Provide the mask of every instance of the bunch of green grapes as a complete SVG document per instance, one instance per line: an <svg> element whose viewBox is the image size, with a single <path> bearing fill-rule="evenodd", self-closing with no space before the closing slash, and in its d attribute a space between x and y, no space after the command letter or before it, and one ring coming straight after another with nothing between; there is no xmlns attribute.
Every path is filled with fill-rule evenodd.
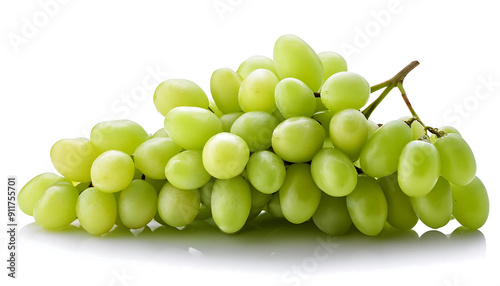
<svg viewBox="0 0 500 286"><path fill-rule="evenodd" d="M197 220L212 220L223 233L236 233L263 212L297 225L312 220L319 229L331 235L343 235L354 227L364 234L372 236L379 234L387 223L398 229L409 230L420 220L430 228L440 228L454 218L466 228L479 229L487 220L489 209L488 197L485 187L476 175L476 162L470 147L457 131L449 126L439 129L426 127L418 117L378 124L368 119L369 114L361 110L369 100L371 88L367 80L359 74L348 71L346 62L339 54L332 52L317 53L303 40L293 35L283 35L275 44L272 59L264 56L253 56L245 60L235 71L229 68L216 69L210 80L211 100L196 83L183 79L169 79L159 85L154 94L154 105L164 117L163 127L150 136L139 124L129 120L102 121L91 130L90 139L64 139L55 143L50 152L52 163L59 174L44 173L35 177L23 187L18 196L20 209L34 218L39 225L50 230L62 229L77 220L83 229L93 235L104 235L116 226L132 229L143 228L152 221L173 227L183 227Z"/></svg>

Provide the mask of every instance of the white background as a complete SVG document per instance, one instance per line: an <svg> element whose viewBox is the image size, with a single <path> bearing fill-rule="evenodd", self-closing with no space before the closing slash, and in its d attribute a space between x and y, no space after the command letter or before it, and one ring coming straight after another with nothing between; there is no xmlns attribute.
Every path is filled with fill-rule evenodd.
<svg viewBox="0 0 500 286"><path fill-rule="evenodd" d="M455 125L475 151L479 175L489 190L491 208L489 222L477 233L447 237L458 225L455 221L434 233L420 223L415 230L421 237L403 236L375 238L353 237L337 238L327 242L325 236L308 226L252 227L240 234L227 236L203 224L180 232L162 228L135 233L116 231L105 237L95 238L73 229L57 233L44 231L34 224L32 218L18 212L19 224L18 280L6 279L6 233L1 231L1 277L10 285L27 285L44 282L54 285L170 285L204 283L212 284L307 285L329 284L352 285L500 285L497 268L500 257L498 170L498 136L495 112L498 108L500 91L499 1L263 1L229 0L167 1L1 1L0 18L1 170L4 183L8 175L16 175L20 186L39 173L54 170L50 162L49 151L53 143L62 138L86 137L95 123L109 119L127 118L137 121L152 133L163 125L162 116L155 111L152 99L155 86L166 78L186 78L195 81L209 94L209 80L212 72L219 67L237 68L240 62L252 55L261 54L271 57L275 40L282 34L293 33L303 38L318 52L331 49L346 56L350 70L362 74L372 85L388 79L412 60L419 60L421 64L406 78L405 88L415 108L424 122L432 126ZM409 114L395 90L372 116L375 121L384 122ZM6 193L1 196L0 215L5 218Z"/></svg>

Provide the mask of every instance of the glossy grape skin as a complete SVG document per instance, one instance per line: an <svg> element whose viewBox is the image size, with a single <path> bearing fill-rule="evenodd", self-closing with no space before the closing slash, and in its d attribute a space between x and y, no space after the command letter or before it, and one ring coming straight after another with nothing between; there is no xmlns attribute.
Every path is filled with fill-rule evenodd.
<svg viewBox="0 0 500 286"><path fill-rule="evenodd" d="M268 57L260 55L255 55L248 58L243 62L240 65L237 70L237 74L243 79L245 79L249 74L255 70L260 69L266 69L272 72L276 75L277 75L275 67L273 60Z"/></svg>
<svg viewBox="0 0 500 286"><path fill-rule="evenodd" d="M345 60L342 56L337 53L330 51L326 51L324 52L318 53L318 56L322 64L324 72L324 81L325 81L332 75L339 72L344 72L348 70L347 68L347 64Z"/></svg>
<svg viewBox="0 0 500 286"><path fill-rule="evenodd" d="M324 105L331 111L336 112L346 109L360 109L367 103L370 93L370 85L363 77L355 73L349 72L338 72L327 79L324 83L321 89L321 99Z"/></svg>
<svg viewBox="0 0 500 286"><path fill-rule="evenodd" d="M297 117L301 116L310 117L314 114L316 107L316 100L314 94L309 87L299 80L294 78L285 78L278 83L275 90L275 97L276 105L282 115L287 119L293 117Z"/></svg>
<svg viewBox="0 0 500 286"><path fill-rule="evenodd" d="M162 127L156 131L150 138L150 139L155 138L169 138L169 136L164 127Z"/></svg>
<svg viewBox="0 0 500 286"><path fill-rule="evenodd" d="M234 123L240 116L244 114L243 112L238 112L234 113L225 114L219 118L222 124L223 132L230 132L231 128Z"/></svg>
<svg viewBox="0 0 500 286"><path fill-rule="evenodd" d="M149 183L143 180L134 180L128 187L121 191L118 201L118 213L120 220L127 228L134 229L138 229L147 225L154 217L157 211L157 207L158 195L156 189Z"/></svg>
<svg viewBox="0 0 500 286"><path fill-rule="evenodd" d="M216 180L213 176L205 185L200 188L200 199L202 204L208 207L211 207L211 196L214 184Z"/></svg>
<svg viewBox="0 0 500 286"><path fill-rule="evenodd" d="M424 126L422 126L422 124L416 120L412 122L410 128L411 126L412 132L412 140L417 140L423 136L426 132Z"/></svg>
<svg viewBox="0 0 500 286"><path fill-rule="evenodd" d="M102 235L110 231L114 225L117 217L117 206L114 194L101 192L96 188L91 187L82 192L78 198L76 205L76 213L81 226L90 234L98 236Z"/></svg>
<svg viewBox="0 0 500 286"><path fill-rule="evenodd" d="M325 137L325 133L323 127L318 122L313 119L305 117L294 117L286 120L282 122L274 129L272 137L272 145L274 152L286 161L296 163L309 162L318 151L322 148Z"/></svg>
<svg viewBox="0 0 500 286"><path fill-rule="evenodd" d="M92 163L100 153L90 140L83 138L78 138L76 139L63 139L56 142L51 149L50 154L51 161L57 171L62 175L69 180L77 182L90 182L90 171Z"/></svg>
<svg viewBox="0 0 500 286"><path fill-rule="evenodd" d="M455 128L451 126L445 126L441 127L437 130L444 132L448 134L453 133L461 136L460 132ZM437 135L435 134L431 134L430 138L432 143L434 143L435 140L437 140Z"/></svg>
<svg viewBox="0 0 500 286"><path fill-rule="evenodd" d="M33 209L40 195L48 188L56 183L65 181L69 183L69 181L53 173L47 172L36 176L23 186L18 195L18 206L24 213L28 215L33 216Z"/></svg>
<svg viewBox="0 0 500 286"><path fill-rule="evenodd" d="M470 229L478 229L484 225L487 220L489 213L489 200L486 188L479 178L475 177L472 182L465 186L462 186L451 184L451 188L453 200L453 215L460 224Z"/></svg>
<svg viewBox="0 0 500 286"><path fill-rule="evenodd" d="M154 93L153 101L156 108L163 116L166 116L169 111L174 108L180 106L193 106L207 109L209 105L209 101L204 91L195 83L189 80L183 79L169 79L159 84Z"/></svg>
<svg viewBox="0 0 500 286"><path fill-rule="evenodd" d="M250 157L246 167L247 176L249 181L256 189L265 194L271 194L277 192L282 185L285 179L286 173L284 162L279 156L272 152L265 150L253 153Z"/></svg>
<svg viewBox="0 0 500 286"><path fill-rule="evenodd" d="M197 107L176 107L169 112L165 118L164 122L165 128L169 134L170 138L178 145L189 150L201 150L209 138L222 131L222 124L219 118L213 113L205 109Z"/></svg>
<svg viewBox="0 0 500 286"><path fill-rule="evenodd" d="M397 174L395 173L388 176L377 179L380 186L384 193L387 203L388 209L387 222L394 227L401 230L409 230L413 228L419 220L413 209L410 199L400 188L398 182Z"/></svg>
<svg viewBox="0 0 500 286"><path fill-rule="evenodd" d="M427 195L435 185L440 175L440 158L438 150L430 143L423 141L416 140L408 143L403 149L400 156L398 167L398 181L402 191L407 195L411 197L422 197Z"/></svg>
<svg viewBox="0 0 500 286"><path fill-rule="evenodd" d="M186 150L172 157L168 162L164 170L167 180L174 186L180 189L197 189L203 186L210 180L211 176L204 168L202 160L202 151L198 150Z"/></svg>
<svg viewBox="0 0 500 286"><path fill-rule="evenodd" d="M349 194L346 198L347 207L353 223L359 231L366 235L375 236L381 232L387 219L388 209L387 202L383 192L380 186L376 180L361 173L358 178L356 187L353 192Z"/></svg>
<svg viewBox="0 0 500 286"><path fill-rule="evenodd" d="M449 221L451 217L453 208L452 193L449 182L442 177L440 177L434 187L426 196L422 197L410 198L412 206L420 220L426 225L435 229L445 226Z"/></svg>
<svg viewBox="0 0 500 286"><path fill-rule="evenodd" d="M147 133L140 125L133 121L129 120L114 120L112 121L106 121L96 124L91 131L90 140L94 146L98 149L100 153L111 150L121 151L131 156L135 152L136 148L144 142L149 139L149 135Z"/></svg>
<svg viewBox="0 0 500 286"><path fill-rule="evenodd" d="M259 191L249 184L249 185L251 192L251 207L249 215L247 221L249 221L255 218L259 215L270 200L272 196L272 194L265 194Z"/></svg>
<svg viewBox="0 0 500 286"><path fill-rule="evenodd" d="M341 150L330 148L323 148L313 157L311 164L311 169L312 177L317 186L324 192L331 196L339 197L347 195L353 191L357 182L357 171L349 158Z"/></svg>
<svg viewBox="0 0 500 286"><path fill-rule="evenodd" d="M358 159L362 148L369 136L369 127L365 116L360 111L353 109L345 109L335 114L331 119L329 127L329 133L334 147L340 150L350 157L351 161L354 161Z"/></svg>
<svg viewBox="0 0 500 286"><path fill-rule="evenodd" d="M312 48L304 41L295 35L283 35L276 41L273 52L273 58L277 73L280 79L289 78L295 78L300 80L306 84L313 92L318 92L323 82L324 76L323 67L319 58Z"/></svg>
<svg viewBox="0 0 500 286"><path fill-rule="evenodd" d="M321 193L321 199L319 205L312 218L316 226L322 231L330 235L338 236L339 235L343 235L347 233L352 225L352 221L349 214L347 207L346 201L346 197L334 197L330 196L325 193Z"/></svg>
<svg viewBox="0 0 500 286"><path fill-rule="evenodd" d="M393 120L380 127L368 140L363 147L360 154L360 165L363 172L372 177L385 177L397 171L400 155L403 149L412 139L412 132L410 127L405 123L399 120Z"/></svg>
<svg viewBox="0 0 500 286"><path fill-rule="evenodd" d="M46 189L39 197L33 209L33 216L37 224L48 230L56 230L67 226L73 222L76 218L76 204L79 194L79 193L73 185L67 182L59 182Z"/></svg>
<svg viewBox="0 0 500 286"><path fill-rule="evenodd" d="M288 167L285 180L279 191L281 209L285 218L292 223L297 224L303 223L311 218L319 205L322 191L314 182L311 172L311 167L307 164L293 164Z"/></svg>
<svg viewBox="0 0 500 286"><path fill-rule="evenodd" d="M264 69L257 69L248 75L242 83L239 90L238 97L239 105L244 112L257 111L263 111L271 114L276 110L275 95L275 88L279 81L275 74L268 70Z"/></svg>
<svg viewBox="0 0 500 286"><path fill-rule="evenodd" d="M236 112L241 112L241 108L238 101L238 94L239 90L242 80L238 74L232 70L228 68L220 68L215 71L212 75L210 81L210 87L211 93L215 103L220 111L225 114Z"/></svg>
<svg viewBox="0 0 500 286"><path fill-rule="evenodd" d="M476 163L474 155L471 149L464 139L460 135L451 133L453 134L448 134L438 139L433 143L439 152L441 161L441 175L451 183L462 186L469 184L474 179L476 172Z"/></svg>
<svg viewBox="0 0 500 286"><path fill-rule="evenodd" d="M208 173L212 176L219 179L230 179L242 173L248 161L250 153L249 149L245 141L239 136L229 133L224 132L216 135L209 139L203 149L202 157L204 166Z"/></svg>
<svg viewBox="0 0 500 286"><path fill-rule="evenodd" d="M209 111L210 111L215 114L219 119L221 117L225 114L221 111L220 111L218 107L212 99L209 99Z"/></svg>
<svg viewBox="0 0 500 286"><path fill-rule="evenodd" d="M266 207L266 211L272 216L276 218L285 218L281 209L280 198L279 192L275 192L277 193L272 194L272 196Z"/></svg>
<svg viewBox="0 0 500 286"><path fill-rule="evenodd" d="M279 123L276 117L268 113L260 111L254 111L252 112L247 112L236 119L231 128L230 132L242 138L247 144L251 152L265 150L271 147L271 140L273 131Z"/></svg>
<svg viewBox="0 0 500 286"><path fill-rule="evenodd" d="M134 178L135 168L134 163L131 157L125 153L120 151L111 150L103 153L96 159L92 165L91 171L92 185L101 191L111 193L120 191L127 187Z"/></svg>
<svg viewBox="0 0 500 286"><path fill-rule="evenodd" d="M190 224L198 214L200 206L200 195L198 189L190 190L184 190L174 187L171 183L166 183L161 190L158 197L158 213L163 222L173 227L181 227Z"/></svg>
<svg viewBox="0 0 500 286"><path fill-rule="evenodd" d="M220 230L226 233L234 233L240 230L246 222L249 216L251 208L251 191L249 186L245 179L241 176L237 176L233 178L225 180L216 180L213 187L211 198L211 202L212 216L216 224Z"/></svg>
<svg viewBox="0 0 500 286"><path fill-rule="evenodd" d="M157 180L161 180L165 179L165 167L171 158L182 151L182 147L176 144L169 138L152 138L140 145L136 150L134 156L135 165L145 176Z"/></svg>

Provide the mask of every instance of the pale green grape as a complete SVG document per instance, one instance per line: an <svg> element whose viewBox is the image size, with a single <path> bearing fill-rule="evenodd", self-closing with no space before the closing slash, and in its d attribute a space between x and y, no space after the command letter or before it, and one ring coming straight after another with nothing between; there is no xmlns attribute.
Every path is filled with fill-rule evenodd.
<svg viewBox="0 0 500 286"><path fill-rule="evenodd" d="M422 124L416 120L414 121L413 121L411 125L412 133L412 138L413 140L417 140L423 136L426 132L424 126L422 126Z"/></svg>
<svg viewBox="0 0 500 286"><path fill-rule="evenodd" d="M442 177L440 177L435 185L427 195L423 197L414 197L410 198L412 206L420 220L429 227L437 229L447 224L451 218L453 206L452 193L449 182Z"/></svg>
<svg viewBox="0 0 500 286"><path fill-rule="evenodd" d="M439 152L441 163L441 175L451 183L462 186L469 184L474 179L476 172L476 161L471 149L464 139L460 135L451 133L444 136L438 139L433 143Z"/></svg>
<svg viewBox="0 0 500 286"><path fill-rule="evenodd" d="M115 120L113 121L106 121L96 124L93 128L90 135L90 140L94 146L98 149L100 153L110 150L116 150L124 152L130 155L134 153L137 147L144 142L149 139L149 136L145 130L137 123L129 120Z"/></svg>
<svg viewBox="0 0 500 286"><path fill-rule="evenodd" d="M278 122L281 122L285 120L284 116L280 113L279 109L277 109L271 114L274 116L278 119Z"/></svg>
<svg viewBox="0 0 500 286"><path fill-rule="evenodd" d="M167 181L166 179L162 180L158 180L149 178L150 177L145 177L145 179L144 180L151 184L155 189L157 192L158 193L159 193L161 189Z"/></svg>
<svg viewBox="0 0 500 286"><path fill-rule="evenodd" d="M39 197L33 209L33 216L36 223L46 229L53 230L59 229L67 226L76 219L76 204L79 194L78 190L71 184L67 182L59 182L46 189Z"/></svg>
<svg viewBox="0 0 500 286"><path fill-rule="evenodd" d="M117 215L117 206L114 194L101 192L96 188L89 188L82 192L78 198L76 204L76 214L81 226L90 234L98 236L102 235L110 231L113 227L115 223Z"/></svg>
<svg viewBox="0 0 500 286"><path fill-rule="evenodd" d="M246 222L249 216L251 208L251 191L249 186L245 179L241 176L237 176L231 179L223 180L219 179L215 181L212 192L211 199L211 204L212 216L219 229L226 233L234 233L240 230Z"/></svg>
<svg viewBox="0 0 500 286"><path fill-rule="evenodd" d="M288 167L285 180L279 191L281 209L285 218L292 223L297 224L303 223L311 218L315 212L319 204L322 192L314 182L311 172L311 167L307 164L293 164Z"/></svg>
<svg viewBox="0 0 500 286"><path fill-rule="evenodd" d="M50 154L52 163L57 171L67 179L78 182L90 182L90 169L93 162L97 157L100 154L96 147L88 139L80 138L75 139L63 139L56 142L51 149Z"/></svg>
<svg viewBox="0 0 500 286"><path fill-rule="evenodd" d="M229 133L223 132L214 136L208 140L203 149L202 157L204 166L208 173L212 176L219 179L230 179L242 173L248 161L250 152L246 142L239 136Z"/></svg>
<svg viewBox="0 0 500 286"><path fill-rule="evenodd" d="M285 78L278 83L275 90L275 97L276 105L282 115L286 118L296 117L300 116L311 117L315 111L316 107L316 100L314 94L309 87L299 80L294 78Z"/></svg>
<svg viewBox="0 0 500 286"><path fill-rule="evenodd" d="M423 141L415 140L407 144L403 149L400 156L398 168L398 181L402 191L407 195L411 197L422 197L427 195L435 185L440 175L440 159L438 150L430 143Z"/></svg>
<svg viewBox="0 0 500 286"><path fill-rule="evenodd" d="M345 60L342 56L337 53L330 51L326 51L318 54L318 56L322 64L324 72L324 81L325 81L332 75L339 72L344 72L348 70L347 68L347 64Z"/></svg>
<svg viewBox="0 0 500 286"><path fill-rule="evenodd" d="M321 99L324 105L330 110L337 112L346 109L360 109L367 103L370 93L370 85L363 77L355 73L349 72L338 72L327 79L324 83L321 90Z"/></svg>
<svg viewBox="0 0 500 286"><path fill-rule="evenodd" d="M174 187L171 183L166 183L160 192L158 198L158 213L163 222L173 227L181 227L190 224L198 214L200 206L200 195L198 189L190 190L184 190Z"/></svg>
<svg viewBox="0 0 500 286"><path fill-rule="evenodd" d="M381 127L378 124L370 120L367 120L367 121L369 128L369 134L368 138L369 138Z"/></svg>
<svg viewBox="0 0 500 286"><path fill-rule="evenodd" d="M353 109L345 109L335 114L330 121L329 132L332 143L334 147L342 151L350 157L351 161L354 161L358 159L362 148L369 136L369 127L365 116L360 111Z"/></svg>
<svg viewBox="0 0 500 286"><path fill-rule="evenodd" d="M295 78L300 80L306 84L313 92L318 92L320 89L323 82L324 75L322 63L317 55L314 51L308 44L298 37L294 35L283 35L276 41L273 52L273 57L277 73L280 79L289 78Z"/></svg>
<svg viewBox="0 0 500 286"><path fill-rule="evenodd" d="M209 110L213 113L219 118L223 116L224 114L218 107L212 99L210 99L209 102Z"/></svg>
<svg viewBox="0 0 500 286"><path fill-rule="evenodd" d="M204 168L202 160L202 151L198 150L186 150L172 157L168 162L164 170L167 179L174 187L181 189L197 189L203 186L210 180L211 176Z"/></svg>
<svg viewBox="0 0 500 286"><path fill-rule="evenodd" d="M318 151L322 148L325 137L325 132L320 123L319 123L313 119L305 117L294 117L286 120L282 122L274 129L272 137L272 145L274 152L286 161L297 163L307 162L311 160Z"/></svg>
<svg viewBox="0 0 500 286"><path fill-rule="evenodd" d="M240 112L241 110L238 100L238 96L239 90L242 80L238 74L232 70L228 68L220 68L215 71L212 75L210 81L210 88L212 96L216 105L221 112L225 114L236 112Z"/></svg>
<svg viewBox="0 0 500 286"><path fill-rule="evenodd" d="M127 228L136 229L146 226L154 217L157 211L157 205L158 197L156 189L149 183L143 180L135 180L130 183L131 184L120 192L118 203L118 212L120 220Z"/></svg>
<svg viewBox="0 0 500 286"><path fill-rule="evenodd" d="M222 132L222 124L219 118L208 110L197 107L176 107L169 112L165 118L165 128L169 134L171 139L178 145L186 149L202 149L208 139L218 133Z"/></svg>
<svg viewBox="0 0 500 286"><path fill-rule="evenodd" d="M320 202L318 207L312 218L316 226L322 231L330 235L336 236L346 234L349 230L352 224L352 221L349 214L347 207L346 201L346 197L334 197L330 196L325 193L322 193Z"/></svg>
<svg viewBox="0 0 500 286"><path fill-rule="evenodd" d="M246 112L255 111L263 111L271 114L276 110L275 96L275 88L279 81L275 74L268 70L264 69L257 69L248 75L242 83L239 90L238 99L239 104L242 110Z"/></svg>
<svg viewBox="0 0 500 286"><path fill-rule="evenodd" d="M387 201L388 210L387 221L391 226L401 230L409 230L413 228L418 221L418 218L414 211L409 198L401 189L398 184L397 174L395 173L385 177L379 178L378 181L383 191Z"/></svg>
<svg viewBox="0 0 500 286"><path fill-rule="evenodd" d="M354 166L348 156L338 149L328 148L323 148L313 157L311 164L311 169L312 177L317 186L324 192L331 196L339 197L347 195L353 191L357 182L357 172Z"/></svg>
<svg viewBox="0 0 500 286"><path fill-rule="evenodd" d="M411 128L405 123L399 120L393 120L380 127L368 140L363 147L360 154L360 165L364 173L372 177L385 177L397 171L398 167L399 158L404 146L410 142L412 138Z"/></svg>
<svg viewBox="0 0 500 286"><path fill-rule="evenodd" d="M244 79L252 72L255 70L260 69L266 69L272 72L277 75L277 74L273 60L265 56L257 55L256 56L252 56L244 61L244 62L238 67L237 72L240 77Z"/></svg>
<svg viewBox="0 0 500 286"><path fill-rule="evenodd" d="M48 188L53 185L57 183L65 181L70 182L58 175L51 173L47 172L36 176L23 186L18 195L18 205L21 210L26 214L32 216L34 207L36 202L41 194Z"/></svg>
<svg viewBox="0 0 500 286"><path fill-rule="evenodd" d="M251 220L255 218L259 215L270 200L272 196L272 194L265 194L259 191L250 185L249 186L251 190L251 207L248 219L246 220Z"/></svg>
<svg viewBox="0 0 500 286"><path fill-rule="evenodd" d="M461 136L460 132L455 128L451 126L444 126L437 129L440 131L442 131L448 134L453 133ZM437 140L437 135L432 133L430 138L432 143L434 143L435 140Z"/></svg>
<svg viewBox="0 0 500 286"><path fill-rule="evenodd" d="M312 118L319 122L321 124L325 131L325 135L328 140L330 137L330 124L331 120L334 115L334 113L332 111L328 110L322 110L324 111L319 111L313 114Z"/></svg>
<svg viewBox="0 0 500 286"><path fill-rule="evenodd" d="M267 205L266 209L269 214L274 217L279 218L285 218L281 209L280 198L279 192L277 192L273 194L270 200Z"/></svg>
<svg viewBox="0 0 500 286"><path fill-rule="evenodd" d="M86 189L90 187L91 183L92 182L81 182L83 183L78 183L75 187L79 193L83 192Z"/></svg>
<svg viewBox="0 0 500 286"><path fill-rule="evenodd" d="M111 150L103 153L98 157L96 159L92 165L91 171L92 185L101 191L111 193L121 191L130 184L134 177L135 169L134 163L131 157L125 153L120 151Z"/></svg>
<svg viewBox="0 0 500 286"><path fill-rule="evenodd" d="M214 184L216 180L216 179L212 177L205 185L200 188L200 195L201 203L204 205L208 207L211 207L211 196Z"/></svg>
<svg viewBox="0 0 500 286"><path fill-rule="evenodd" d="M240 116L244 114L243 112L238 112L234 113L224 114L224 115L220 117L220 122L221 120L223 132L230 132L231 128L233 124Z"/></svg>
<svg viewBox="0 0 500 286"><path fill-rule="evenodd" d="M376 180L361 173L358 177L356 189L346 197L346 201L348 210L353 223L359 231L367 235L374 236L381 232L385 225L388 213L388 208L386 199L380 186Z"/></svg>
<svg viewBox="0 0 500 286"><path fill-rule="evenodd" d="M156 131L152 136L151 138L169 138L169 136L164 127L162 127Z"/></svg>
<svg viewBox="0 0 500 286"><path fill-rule="evenodd" d="M271 145L271 140L273 131L278 124L277 118L268 113L260 111L255 111L251 112L247 112L236 119L231 128L231 133L239 136L246 142L251 152L268 149Z"/></svg>
<svg viewBox="0 0 500 286"><path fill-rule="evenodd" d="M139 146L136 150L134 156L134 160L137 168L147 177L157 180L161 180L165 179L165 167L171 158L182 151L182 148L176 144L169 138L152 138Z"/></svg>
<svg viewBox="0 0 500 286"><path fill-rule="evenodd" d="M453 215L458 222L469 229L478 229L483 226L487 219L489 214L489 200L486 188L479 178L475 177L472 182L465 186L459 186L451 183L451 187L453 200Z"/></svg>
<svg viewBox="0 0 500 286"><path fill-rule="evenodd" d="M324 111L329 110L324 106L323 102L322 102L320 97L315 97L316 104L315 113L322 111ZM333 116L333 113L332 114Z"/></svg>
<svg viewBox="0 0 500 286"><path fill-rule="evenodd" d="M164 116L172 109L179 106L193 106L207 109L209 105L208 99L204 91L195 83L189 80L183 79L169 79L159 84L154 93L154 104L157 110Z"/></svg>
<svg viewBox="0 0 500 286"><path fill-rule="evenodd" d="M259 191L265 194L271 194L277 192L282 185L285 179L286 171L283 160L279 156L272 152L265 150L253 153L250 157L246 168L247 176L250 183Z"/></svg>

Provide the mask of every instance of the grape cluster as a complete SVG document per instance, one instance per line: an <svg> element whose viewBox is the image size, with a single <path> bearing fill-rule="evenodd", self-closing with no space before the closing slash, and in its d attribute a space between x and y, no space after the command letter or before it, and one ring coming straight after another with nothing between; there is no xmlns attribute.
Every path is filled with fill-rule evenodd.
<svg viewBox="0 0 500 286"><path fill-rule="evenodd" d="M319 229L331 235L343 235L354 225L362 234L378 235L386 223L398 229L409 230L420 220L430 228L441 228L453 218L467 228L478 229L485 223L490 208L485 187L476 176L475 158L469 146L456 129L448 126L438 129L425 126L418 116L378 124L368 119L371 112L360 111L367 103L374 88L360 75L347 71L347 64L339 54L332 52L315 53L309 45L295 35L284 35L274 44L273 59L262 56L253 56L244 61L236 71L226 68L217 69L210 78L211 101L196 83L183 79L170 79L161 83L155 91L153 100L157 109L164 117L164 127L151 136L138 124L129 120L102 121L91 130L90 139L63 139L53 145L50 154L53 165L62 176L45 172L27 183L19 193L19 207L45 229L60 229L78 219L81 226L90 234L103 235L117 225L132 229L142 228L153 220L174 227L183 227L195 220L212 220L224 233L235 233L244 227L246 223L264 212L295 224L303 223L312 219ZM387 88L402 87L402 80L385 84Z"/></svg>

